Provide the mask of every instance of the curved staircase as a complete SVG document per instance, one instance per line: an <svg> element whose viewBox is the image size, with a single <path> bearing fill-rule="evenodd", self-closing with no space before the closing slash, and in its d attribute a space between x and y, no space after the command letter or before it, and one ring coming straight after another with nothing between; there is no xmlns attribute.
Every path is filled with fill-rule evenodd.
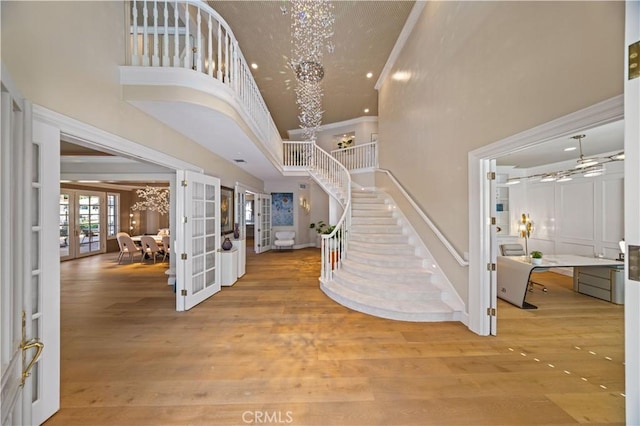
<svg viewBox="0 0 640 426"><path fill-rule="evenodd" d="M345 306L361 312L389 319L426 322L431 321L461 321L464 315L464 305L451 285L432 259L425 246L416 243L419 239L402 215L394 209L391 201L383 192L351 190L352 221L349 231L348 251L339 268L332 273L333 280L321 280L321 288L332 299Z"/></svg>

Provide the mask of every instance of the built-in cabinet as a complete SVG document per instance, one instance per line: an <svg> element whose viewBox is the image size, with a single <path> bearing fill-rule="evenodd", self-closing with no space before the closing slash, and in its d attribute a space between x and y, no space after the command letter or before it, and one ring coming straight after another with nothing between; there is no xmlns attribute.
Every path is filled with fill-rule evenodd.
<svg viewBox="0 0 640 426"><path fill-rule="evenodd" d="M624 304L624 269L621 267L576 267L574 270L574 290L578 292L617 304Z"/></svg>
<svg viewBox="0 0 640 426"><path fill-rule="evenodd" d="M499 229L498 236L509 236L511 232L510 221L509 196L509 188L506 184L508 175L504 174L498 174L496 177L496 195L495 199L496 217L496 224Z"/></svg>
<svg viewBox="0 0 640 426"><path fill-rule="evenodd" d="M221 250L220 254L221 270L221 286L231 286L237 281L238 275L238 252L239 252L237 248L233 248L229 250Z"/></svg>

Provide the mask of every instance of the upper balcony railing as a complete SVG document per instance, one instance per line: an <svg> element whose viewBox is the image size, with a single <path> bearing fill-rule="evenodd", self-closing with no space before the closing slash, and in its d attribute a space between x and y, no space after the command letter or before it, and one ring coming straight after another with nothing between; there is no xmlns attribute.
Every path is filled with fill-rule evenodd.
<svg viewBox="0 0 640 426"><path fill-rule="evenodd" d="M190 69L208 76L226 85L236 96L257 135L269 150L280 155L282 140L257 86L232 30L220 15L207 4L199 0L177 0L171 1L149 0L131 0L131 14L130 65L146 67L169 67Z"/></svg>
<svg viewBox="0 0 640 426"><path fill-rule="evenodd" d="M356 145L331 151L331 155L338 161L345 166L347 170L351 171L371 169L372 170L378 167L378 147L377 142Z"/></svg>

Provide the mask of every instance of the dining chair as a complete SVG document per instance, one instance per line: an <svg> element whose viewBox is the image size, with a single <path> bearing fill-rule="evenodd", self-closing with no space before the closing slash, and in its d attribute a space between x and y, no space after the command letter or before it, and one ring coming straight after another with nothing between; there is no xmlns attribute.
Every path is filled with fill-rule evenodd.
<svg viewBox="0 0 640 426"><path fill-rule="evenodd" d="M141 240L140 238L143 253L144 253L141 259L141 263L143 262L146 256L152 257L156 264L156 258L160 253L160 249L155 239L151 236L145 235L147 236L141 236Z"/></svg>
<svg viewBox="0 0 640 426"><path fill-rule="evenodd" d="M122 235L118 235L117 240L120 247L120 253L118 257L118 264L120 264L125 254L129 255L130 262L132 262L134 254L139 253L141 254L141 260L142 258L142 249L137 245L134 242L128 234L124 233Z"/></svg>
<svg viewBox="0 0 640 426"><path fill-rule="evenodd" d="M162 242L164 254L162 261L164 262L169 255L170 253L170 236L168 235L163 235L162 238Z"/></svg>

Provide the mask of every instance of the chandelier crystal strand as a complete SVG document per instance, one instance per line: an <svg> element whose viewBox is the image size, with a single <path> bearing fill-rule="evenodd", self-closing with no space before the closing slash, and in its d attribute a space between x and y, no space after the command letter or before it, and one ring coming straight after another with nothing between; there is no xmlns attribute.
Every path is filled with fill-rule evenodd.
<svg viewBox="0 0 640 426"><path fill-rule="evenodd" d="M299 122L306 140L315 140L317 132L322 120L322 100L323 94L321 84L324 74L324 69L322 63L324 48L331 52L335 48L330 40L333 35L334 16L332 11L334 6L328 1L324 0L291 0L290 5L291 14L292 48L291 68L296 73L297 85L295 90L299 112Z"/></svg>

